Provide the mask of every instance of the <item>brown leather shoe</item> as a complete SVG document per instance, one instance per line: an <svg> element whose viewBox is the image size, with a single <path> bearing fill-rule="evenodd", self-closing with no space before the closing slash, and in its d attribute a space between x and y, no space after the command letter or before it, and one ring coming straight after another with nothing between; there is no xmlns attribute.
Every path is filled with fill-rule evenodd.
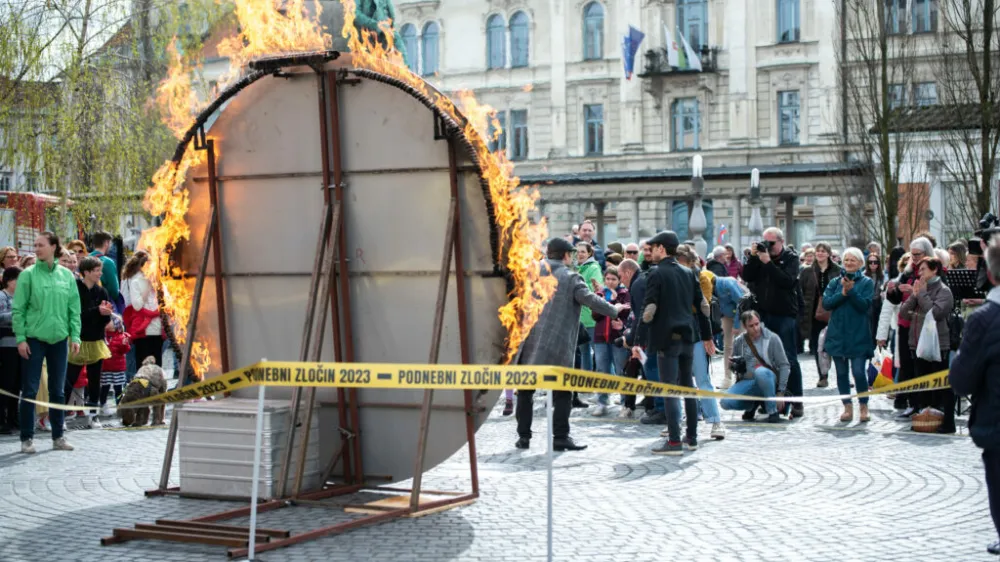
<svg viewBox="0 0 1000 562"><path fill-rule="evenodd" d="M869 410L867 404L860 404L860 416L859 421L863 423L870 421L870 415Z"/></svg>

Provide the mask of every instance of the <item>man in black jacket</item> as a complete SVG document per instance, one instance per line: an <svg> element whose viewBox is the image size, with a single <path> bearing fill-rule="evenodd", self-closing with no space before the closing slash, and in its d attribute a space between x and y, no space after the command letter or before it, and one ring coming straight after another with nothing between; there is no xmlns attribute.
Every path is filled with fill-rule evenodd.
<svg viewBox="0 0 1000 562"><path fill-rule="evenodd" d="M640 356L640 346L645 344L650 353L656 352L660 378L664 383L694 388L692 371L694 342L703 341L708 355L714 355L715 350L708 318L700 312L704 298L697 279L691 270L679 264L675 259L680 240L673 231L663 231L650 240L653 260L658 264L646 277L646 292L641 318L649 332L640 328L633 352L634 356ZM691 450L697 449L697 401L693 397L684 399L687 422L687 435L682 446L680 435L680 416L678 399L666 400L666 411L668 438L662 445L653 449L653 454L682 455L684 445Z"/></svg>
<svg viewBox="0 0 1000 562"><path fill-rule="evenodd" d="M621 281L628 286L632 314L630 320L628 328L625 332L624 342L627 349L631 349L635 344L637 332L646 328L641 321L641 312L643 308L646 291L646 278L648 274L648 266L644 271L635 260L626 259L619 265L618 269ZM643 404L646 409L646 413L639 421L643 424L666 424L664 398L647 398ZM650 353L643 364L644 379L650 381L659 382L658 367L655 353Z"/></svg>
<svg viewBox="0 0 1000 562"><path fill-rule="evenodd" d="M984 463L990 510L996 530L1000 536L1000 286L1000 241L994 241L986 248L985 257L988 280L993 287L989 292L985 304L970 315L965 325L962 343L950 369L950 382L956 394L972 395L972 410L969 420L969 432L975 444L983 449L982 458ZM993 542L987 549L991 554L1000 555L1000 542Z"/></svg>
<svg viewBox="0 0 1000 562"><path fill-rule="evenodd" d="M748 283L757 299L757 309L765 326L779 336L791 367L787 390L793 396L803 396L802 372L797 357L799 295L798 282L800 261L797 254L792 250L784 247L784 236L780 229L773 227L763 231L763 252L755 243L743 270L743 279ZM791 407L791 417L801 417L803 413L802 403L794 403Z"/></svg>

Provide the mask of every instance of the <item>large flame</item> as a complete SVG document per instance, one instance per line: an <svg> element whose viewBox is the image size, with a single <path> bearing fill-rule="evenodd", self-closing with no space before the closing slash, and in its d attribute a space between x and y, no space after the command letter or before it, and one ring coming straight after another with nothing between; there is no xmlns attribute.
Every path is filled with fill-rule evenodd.
<svg viewBox="0 0 1000 562"><path fill-rule="evenodd" d="M495 110L478 103L470 92L459 92L460 111L451 99L431 90L424 80L411 72L393 45L392 21L380 22L379 27L386 39L386 46L380 43L376 34L371 32L359 34L354 24L355 0L341 0L344 13L343 36L347 39L354 67L367 69L397 78L420 92L457 123L465 123L465 134L474 144L484 177L488 183L500 238L500 257L513 279L514 287L508 303L499 309L499 318L508 332L508 343L504 361L512 359L556 289L556 280L540 272L541 246L548 233L545 221L535 224L529 219L538 197L537 192L520 186L513 174L513 165L502 151L491 153L484 140L492 123L495 135L500 134ZM190 237L190 229L185 219L189 206L189 195L183 184L189 170L204 163L204 152L195 150L189 145L179 163L166 162L153 177L153 183L146 195L144 206L152 215L162 217L161 225L144 232L138 245L152 255L145 273L162 288L165 312L175 321L178 342L186 341L186 330L192 306L192 283L170 264L169 255L176 245ZM265 55L328 49L332 39L318 25L319 3L313 0L315 19L305 10L305 0L235 0L235 13L239 21L239 34L219 42L219 53L229 58L230 68L218 87L218 92L238 78L248 60ZM181 139L201 106L191 87L190 70L173 49L169 74L158 89L157 100L166 124ZM195 341L190 362L200 378L211 365L206 341Z"/></svg>

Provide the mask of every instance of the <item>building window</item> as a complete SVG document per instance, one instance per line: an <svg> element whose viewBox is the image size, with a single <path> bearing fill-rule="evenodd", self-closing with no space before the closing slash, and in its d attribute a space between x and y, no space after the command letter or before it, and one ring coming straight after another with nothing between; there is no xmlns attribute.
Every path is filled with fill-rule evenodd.
<svg viewBox="0 0 1000 562"><path fill-rule="evenodd" d="M603 109L603 105L600 104L584 105L585 135L586 143L585 152L587 156L603 154L604 120Z"/></svg>
<svg viewBox="0 0 1000 562"><path fill-rule="evenodd" d="M490 120L488 131L488 142L489 150L495 153L499 151L506 152L507 145L506 138L506 112L498 112L496 116L496 122Z"/></svg>
<svg viewBox="0 0 1000 562"><path fill-rule="evenodd" d="M527 110L512 110L510 114L512 141L512 152L511 159L515 161L524 160L528 158L529 142Z"/></svg>
<svg viewBox="0 0 1000 562"><path fill-rule="evenodd" d="M778 93L778 107L780 122L779 129L780 133L779 144L784 145L795 144L799 144L800 118L800 95L798 91L784 91Z"/></svg>
<svg viewBox="0 0 1000 562"><path fill-rule="evenodd" d="M406 63L410 70L415 74L419 72L418 62L419 60L417 31L415 26L411 24L405 24L400 31L400 34L406 54Z"/></svg>
<svg viewBox="0 0 1000 562"><path fill-rule="evenodd" d="M488 69L497 69L504 68L506 61L506 27L503 18L499 15L495 14L488 19L487 26L487 65Z"/></svg>
<svg viewBox="0 0 1000 562"><path fill-rule="evenodd" d="M679 151L699 149L700 123L699 104L697 98L685 98L676 100L673 104L671 124L672 128L673 150Z"/></svg>
<svg viewBox="0 0 1000 562"><path fill-rule="evenodd" d="M889 34L895 34L904 33L907 28L906 24L907 0L885 0L885 12L886 32Z"/></svg>
<svg viewBox="0 0 1000 562"><path fill-rule="evenodd" d="M0 191L11 191L13 177L13 173L9 172L0 172Z"/></svg>
<svg viewBox="0 0 1000 562"><path fill-rule="evenodd" d="M422 57L422 75L427 76L436 74L439 69L439 25L434 22L430 22L425 25L421 39Z"/></svg>
<svg viewBox="0 0 1000 562"><path fill-rule="evenodd" d="M681 32L695 51L700 51L702 47L707 45L708 23L707 0L678 0L677 9L677 19Z"/></svg>
<svg viewBox="0 0 1000 562"><path fill-rule="evenodd" d="M937 28L937 0L913 0L913 33L925 33L936 32Z"/></svg>
<svg viewBox="0 0 1000 562"><path fill-rule="evenodd" d="M913 87L914 91L914 104L917 106L927 106L936 105L938 102L936 83L932 82L925 82L923 83L915 83Z"/></svg>
<svg viewBox="0 0 1000 562"><path fill-rule="evenodd" d="M510 20L511 46L511 68L524 67L528 66L529 54L529 38L530 32L528 16L524 12L520 11L514 14Z"/></svg>
<svg viewBox="0 0 1000 562"><path fill-rule="evenodd" d="M777 0L778 18L778 43L796 42L800 40L800 19L799 10L800 4L799 0Z"/></svg>
<svg viewBox="0 0 1000 562"><path fill-rule="evenodd" d="M594 1L587 5L584 11L584 60L597 60L603 58L604 7L598 2Z"/></svg>
<svg viewBox="0 0 1000 562"><path fill-rule="evenodd" d="M39 192L39 175L36 173L29 173L25 175L25 187L24 191L31 192Z"/></svg>
<svg viewBox="0 0 1000 562"><path fill-rule="evenodd" d="M890 110L899 108L904 106L906 102L905 95L905 84L891 84L888 91L889 105Z"/></svg>
<svg viewBox="0 0 1000 562"><path fill-rule="evenodd" d="M683 241L691 238L694 234L689 232L691 202L687 201L673 201L671 207L671 220L670 229L675 232L680 240ZM706 231L701 235L708 244L709 249L716 245L717 235L715 231L714 218L714 205L711 199L702 200L702 209L705 215L706 221Z"/></svg>

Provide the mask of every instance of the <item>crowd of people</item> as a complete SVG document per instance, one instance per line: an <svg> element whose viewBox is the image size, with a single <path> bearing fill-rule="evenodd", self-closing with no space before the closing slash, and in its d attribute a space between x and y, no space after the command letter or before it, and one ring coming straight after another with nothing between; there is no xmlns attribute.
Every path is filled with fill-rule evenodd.
<svg viewBox="0 0 1000 562"><path fill-rule="evenodd" d="M73 429L99 428L113 414L112 403L119 404L124 388L144 359L151 356L162 366L164 332L156 293L143 270L149 258L145 251L135 251L123 265L120 277L118 256L111 254L113 237L101 230L90 235L90 246L78 239L63 245L55 234L46 231L35 239L33 254L20 256L14 247L0 248L0 389L7 393L0 397L0 435L20 434L22 453L35 453L34 439L36 431L51 432L53 449L69 451L75 448L66 440L67 420L74 420ZM34 402L75 406L67 410L37 406Z"/></svg>
<svg viewBox="0 0 1000 562"><path fill-rule="evenodd" d="M891 358L891 376L896 383L947 370L961 342L963 320L985 301L981 298L955 297L969 291L948 286L957 278L946 272L963 269L981 270L984 246L971 249L965 240L943 247L927 232L885 254L879 243L836 250L827 242L789 247L780 228L769 228L749 247L738 250L729 244L718 245L704 258L696 253L694 241L682 241L669 230L640 243L599 245L594 224L586 220L569 235L548 241L542 273L556 275L560 287L529 336L519 362L523 364L552 364L709 390L726 389L744 399L683 399L657 399L620 396L620 417L632 418L642 408L641 423L667 426L661 435L667 439L651 452L676 456L697 448L698 421L711 424L710 437L721 441L727 434L719 409L743 411L742 420L753 420L762 413L770 424L805 416L803 402L779 398L804 395L800 355L811 354L819 372L816 388L828 388L831 369L835 374L836 394L842 397L841 423L871 421L867 397L850 398L868 391L872 373L884 370L873 358ZM909 422L913 430L955 434L956 394L949 388L893 395L897 420ZM583 449L569 437L569 408L589 408L590 416L608 416L612 396L596 394L591 405L576 393L555 393L557 427L556 450ZM530 447L531 392L518 395L518 448ZM722 356L719 377L713 382L710 369L717 354ZM514 413L513 395L507 394L504 415ZM686 418L686 432L682 437L679 426Z"/></svg>

